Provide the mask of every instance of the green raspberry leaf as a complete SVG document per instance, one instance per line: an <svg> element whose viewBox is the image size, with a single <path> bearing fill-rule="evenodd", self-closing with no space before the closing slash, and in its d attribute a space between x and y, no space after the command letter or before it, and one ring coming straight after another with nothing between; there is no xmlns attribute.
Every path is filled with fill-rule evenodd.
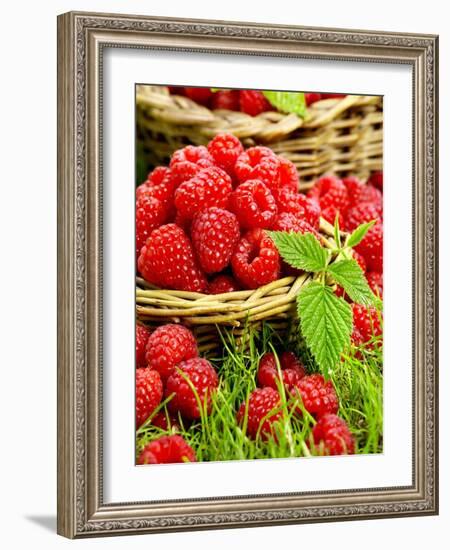
<svg viewBox="0 0 450 550"><path fill-rule="evenodd" d="M271 91L262 91L263 94L270 103L280 111L286 113L295 113L303 118L306 113L306 104L304 92L293 92Z"/></svg>
<svg viewBox="0 0 450 550"><path fill-rule="evenodd" d="M321 372L328 377L331 371L335 366L345 348L349 346L352 329L352 312L351 307L344 299L337 297L329 286L325 286L317 282L313 281L301 289L297 297L297 306L301 329L307 345L313 354Z"/></svg>
<svg viewBox="0 0 450 550"><path fill-rule="evenodd" d="M371 305L374 303L375 297L367 282L363 272L354 258L349 260L341 260L329 265L327 271L344 290L353 301L359 304L366 305Z"/></svg>
<svg viewBox="0 0 450 550"><path fill-rule="evenodd" d="M360 243L365 236L369 230L376 222L376 219L371 221L360 225L352 232L347 241L346 246L349 247L353 247Z"/></svg>
<svg viewBox="0 0 450 550"><path fill-rule="evenodd" d="M309 233L302 234L279 231L269 231L267 232L274 242L282 258L290 265L295 268L309 272L319 272L326 268L329 255L329 252L323 248L317 239L313 234Z"/></svg>

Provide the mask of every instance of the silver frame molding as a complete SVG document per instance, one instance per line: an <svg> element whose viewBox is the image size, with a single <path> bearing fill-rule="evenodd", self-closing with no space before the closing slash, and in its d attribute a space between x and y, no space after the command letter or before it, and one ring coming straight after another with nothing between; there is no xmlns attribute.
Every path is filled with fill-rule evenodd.
<svg viewBox="0 0 450 550"><path fill-rule="evenodd" d="M93 536L256 526L438 514L438 503L438 182L437 165L438 143L438 36L196 20L72 12L58 16L58 533L71 538ZM413 344L413 482L412 486L294 494L263 495L157 502L104 504L102 494L102 127L101 121L102 53L104 47L146 48L150 53L156 49L250 55L409 64L413 69L413 120L414 134L412 198L413 202L412 226L414 263L413 298L414 309Z"/></svg>

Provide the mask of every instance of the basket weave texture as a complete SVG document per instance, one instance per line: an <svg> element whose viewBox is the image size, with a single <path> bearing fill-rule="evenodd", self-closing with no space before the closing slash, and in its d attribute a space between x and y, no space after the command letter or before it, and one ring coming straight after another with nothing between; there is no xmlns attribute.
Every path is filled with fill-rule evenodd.
<svg viewBox="0 0 450 550"><path fill-rule="evenodd" d="M230 132L237 136L247 146L262 144L269 145L275 152L289 159L297 166L303 190L309 188L313 180L326 173L334 173L340 176L353 175L363 180L367 179L371 171L382 170L383 138L382 98L378 96L367 96L351 95L341 98L320 100L308 107L306 119L302 119L295 114L285 114L275 111L265 112L257 116L250 116L245 113L225 110L211 110L183 96L171 95L166 87L158 86L138 85L136 95L137 138L142 147L141 153L148 167L167 164L172 153L188 144L204 145L219 132Z"/></svg>

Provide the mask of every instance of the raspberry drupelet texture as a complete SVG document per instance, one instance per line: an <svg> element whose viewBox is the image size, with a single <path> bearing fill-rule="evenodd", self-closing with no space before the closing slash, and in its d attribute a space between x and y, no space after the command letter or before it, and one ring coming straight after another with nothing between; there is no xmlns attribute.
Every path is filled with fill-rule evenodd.
<svg viewBox="0 0 450 550"><path fill-rule="evenodd" d="M214 166L200 171L190 179L182 183L177 189L175 193L175 205L178 213L184 220L191 220L196 213L205 208L216 206L222 208L227 208L232 187L231 178L224 170Z"/></svg>
<svg viewBox="0 0 450 550"><path fill-rule="evenodd" d="M279 175L280 179L279 184L281 188L289 189L293 192L298 192L299 184L299 178L296 166L289 160L283 157L279 156L279 160L280 164L279 169Z"/></svg>
<svg viewBox="0 0 450 550"><path fill-rule="evenodd" d="M160 376L158 372L149 368L136 369L136 428L139 428L147 419L161 402L163 391L163 384Z"/></svg>
<svg viewBox="0 0 450 550"><path fill-rule="evenodd" d="M162 202L153 196L148 192L142 192L136 200L136 217L135 221L136 225L136 232L135 236L136 240L136 253L138 254L153 230L165 223L167 216L167 211Z"/></svg>
<svg viewBox="0 0 450 550"><path fill-rule="evenodd" d="M262 92L255 90L240 90L240 110L252 116L260 115L262 112L274 110L272 106L262 93Z"/></svg>
<svg viewBox="0 0 450 550"><path fill-rule="evenodd" d="M354 438L349 429L345 421L334 414L326 414L321 417L313 428L312 433L316 449L319 454L332 455L354 454L355 450L355 443Z"/></svg>
<svg viewBox="0 0 450 550"><path fill-rule="evenodd" d="M208 143L208 150L217 165L225 171L232 177L236 176L234 170L237 159L244 149L238 138L231 134L218 134Z"/></svg>
<svg viewBox="0 0 450 550"><path fill-rule="evenodd" d="M338 215L340 226L343 227L345 214L349 204L347 189L342 181L337 177L328 175L320 178L316 181L313 187L308 193L308 197L316 202L321 207L321 214L329 223L333 223Z"/></svg>
<svg viewBox="0 0 450 550"><path fill-rule="evenodd" d="M184 440L182 436L175 434L176 435L163 436L147 444L139 455L137 462L138 465L153 464L196 462L195 453L188 443Z"/></svg>
<svg viewBox="0 0 450 550"><path fill-rule="evenodd" d="M201 417L201 411L207 414L210 412L211 404L211 396L216 390L218 386L218 377L216 372L212 365L206 359L200 358L194 358L179 363L167 380L165 392L166 397L172 397L168 404L169 410L174 413L179 413L184 417L188 419L197 419Z"/></svg>
<svg viewBox="0 0 450 550"><path fill-rule="evenodd" d="M273 423L281 419L282 415L280 397L277 391L271 387L256 388L249 396L248 403L242 403L237 414L237 421L239 425L244 426L246 416L247 418L246 434L252 439L257 439L258 435L261 439L265 440L271 435L275 435L273 428Z"/></svg>
<svg viewBox="0 0 450 550"><path fill-rule="evenodd" d="M349 208L359 204L368 202L371 203L378 208L381 213L383 204L383 198L382 193L371 184L365 184L355 177L347 177L342 180L347 189L349 204Z"/></svg>
<svg viewBox="0 0 450 550"><path fill-rule="evenodd" d="M195 146L189 145L174 152L170 161L171 178L174 189L175 189L182 183L190 179L201 170L208 167L214 166L214 160L205 146Z"/></svg>
<svg viewBox="0 0 450 550"><path fill-rule="evenodd" d="M193 358L198 357L198 351L196 341L192 332L187 328L181 325L167 324L158 327L149 337L146 346L146 361L149 367L159 372L163 380L166 380L180 362Z"/></svg>
<svg viewBox="0 0 450 550"><path fill-rule="evenodd" d="M147 281L162 288L203 292L207 286L206 278L196 262L191 243L184 231L178 226L174 224L166 224L153 231L140 251L138 262L138 270Z"/></svg>
<svg viewBox="0 0 450 550"><path fill-rule="evenodd" d="M279 357L282 381L285 387L289 392L305 375L305 370L302 364L292 352L283 352ZM278 390L279 378L275 355L270 352L264 355L260 361L257 373L257 379L259 387L271 387Z"/></svg>
<svg viewBox="0 0 450 550"><path fill-rule="evenodd" d="M354 249L364 257L368 271L376 271L383 274L383 225L381 222L377 222L374 226L370 228L363 240Z"/></svg>
<svg viewBox="0 0 450 550"><path fill-rule="evenodd" d="M383 299L383 274L375 271L371 271L366 274L366 278L369 285L375 295Z"/></svg>
<svg viewBox="0 0 450 550"><path fill-rule="evenodd" d="M345 224L345 229L348 231L352 231L357 228L360 224L369 222L373 220L380 221L382 213L378 207L372 203L367 202L363 202L349 209L346 215Z"/></svg>
<svg viewBox="0 0 450 550"><path fill-rule="evenodd" d="M238 156L235 166L235 172L238 179L241 183L251 180L260 180L271 190L280 188L280 158L276 156L274 152L267 147L261 146L256 146L246 150Z"/></svg>
<svg viewBox="0 0 450 550"><path fill-rule="evenodd" d="M327 413L336 413L338 409L339 405L338 399L332 383L329 379L327 382L321 374L314 374L303 377L296 385L294 393L294 397L297 391L301 399L305 410L315 417L318 418Z"/></svg>
<svg viewBox="0 0 450 550"><path fill-rule="evenodd" d="M319 234L306 220L301 218L294 214L287 212L282 212L276 217L275 222L272 229L277 231L296 232L303 234L306 233L311 233L315 235L318 239L320 238Z"/></svg>
<svg viewBox="0 0 450 550"><path fill-rule="evenodd" d="M136 368L143 368L147 367L147 363L145 355L146 351L146 346L150 333L148 329L142 324L136 323Z"/></svg>
<svg viewBox="0 0 450 550"><path fill-rule="evenodd" d="M249 180L241 184L232 193L230 199L230 210L235 213L242 228L246 229L255 228L270 228L274 222L277 212L277 208L275 200L268 187L261 180Z"/></svg>
<svg viewBox="0 0 450 550"><path fill-rule="evenodd" d="M379 337L382 333L381 323L379 314L375 307L369 307L358 304L352 304L353 322L352 342L357 345L364 344L370 341L374 337Z"/></svg>
<svg viewBox="0 0 450 550"><path fill-rule="evenodd" d="M222 109L236 111L240 111L239 90L221 90L213 94L211 101L211 105L212 109Z"/></svg>
<svg viewBox="0 0 450 550"><path fill-rule="evenodd" d="M306 195L300 193L294 192L288 188L283 187L278 190L274 191L274 195L278 208L279 213L289 213L293 214L309 223L313 228L317 229L319 228L320 210L318 203L306 197Z"/></svg>
<svg viewBox="0 0 450 550"><path fill-rule="evenodd" d="M209 294L219 294L237 291L241 289L237 282L234 278L228 275L218 275L209 282L208 291Z"/></svg>
<svg viewBox="0 0 450 550"><path fill-rule="evenodd" d="M191 233L192 241L195 253L200 265L205 272L209 274L220 272L228 265L235 248L240 238L240 228L236 216L232 213L226 210L215 207L211 207L198 212L194 217L191 228Z"/></svg>
<svg viewBox="0 0 450 550"><path fill-rule="evenodd" d="M383 191L383 171L377 171L372 173L369 179L368 183L369 183L381 191Z"/></svg>
<svg viewBox="0 0 450 550"><path fill-rule="evenodd" d="M280 257L275 245L270 237L265 234L263 230L259 229L255 229L246 233L244 237L240 240L232 257L231 262L233 273L236 278L244 288L253 289L271 282L278 278L280 271Z"/></svg>

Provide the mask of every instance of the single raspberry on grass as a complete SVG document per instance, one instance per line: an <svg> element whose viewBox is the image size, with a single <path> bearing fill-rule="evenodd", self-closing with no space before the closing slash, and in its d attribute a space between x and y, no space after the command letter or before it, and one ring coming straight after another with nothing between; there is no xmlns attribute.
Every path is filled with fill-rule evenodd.
<svg viewBox="0 0 450 550"><path fill-rule="evenodd" d="M355 443L354 438L349 429L345 421L334 414L324 414L318 421L312 430L312 434L316 447L316 451L321 454L330 455L335 455L354 454L355 450Z"/></svg>
<svg viewBox="0 0 450 550"><path fill-rule="evenodd" d="M370 272L366 273L366 278L369 285L375 295L381 298L383 297L383 274L375 271Z"/></svg>
<svg viewBox="0 0 450 550"><path fill-rule="evenodd" d="M238 156L235 166L235 172L238 179L241 183L251 180L260 180L271 190L280 188L280 160L270 148L262 146L256 146L246 150Z"/></svg>
<svg viewBox="0 0 450 550"><path fill-rule="evenodd" d="M300 381L306 374L304 367L295 355L291 352L283 352L279 357L282 381L285 387L288 391ZM275 355L271 352L264 354L260 361L257 374L257 379L259 387L271 387L274 389L278 389L279 378Z"/></svg>
<svg viewBox="0 0 450 550"><path fill-rule="evenodd" d="M175 413L179 413L183 416L189 419L197 419L201 417L201 410L208 414L211 408L211 397L218 387L218 376L213 366L206 359L200 358L193 358L179 363L167 380L165 392L166 397L173 396L168 404L168 408Z"/></svg>
<svg viewBox="0 0 450 550"><path fill-rule="evenodd" d="M213 93L210 88L202 87L185 87L185 95L194 101L200 104L204 105L208 105L209 102L213 95Z"/></svg>
<svg viewBox="0 0 450 550"><path fill-rule="evenodd" d="M381 215L382 213L378 207L372 203L367 202L363 202L349 209L346 215L345 222L345 227L348 231L352 231L357 228L360 224L369 222L373 220L381 220Z"/></svg>
<svg viewBox="0 0 450 550"><path fill-rule="evenodd" d="M303 377L296 385L293 392L294 398L296 394L301 398L304 409L312 415L317 418L327 413L336 413L339 406L338 398L331 380L326 381L322 375L318 374L313 374ZM301 412L300 407L298 412Z"/></svg>
<svg viewBox="0 0 450 550"><path fill-rule="evenodd" d="M306 105L308 106L322 99L322 95L321 93L317 93L311 92L309 93L305 93L305 97Z"/></svg>
<svg viewBox="0 0 450 550"><path fill-rule="evenodd" d="M383 171L376 171L371 174L371 175L368 181L368 183L369 183L381 191L383 191Z"/></svg>
<svg viewBox="0 0 450 550"><path fill-rule="evenodd" d="M211 105L212 109L222 109L236 111L240 111L239 90L221 90L213 94L211 101Z"/></svg>
<svg viewBox="0 0 450 550"><path fill-rule="evenodd" d="M354 249L363 256L366 262L367 268L370 271L376 271L383 274L383 225L381 222L377 222L373 227L371 227L363 239Z"/></svg>
<svg viewBox="0 0 450 550"><path fill-rule="evenodd" d="M238 138L231 134L222 133L215 136L208 144L208 150L211 155L218 166L227 172L233 178L235 174L234 170L237 159L244 149Z"/></svg>
<svg viewBox="0 0 450 550"><path fill-rule="evenodd" d="M239 185L233 192L230 197L230 210L236 215L241 227L245 229L256 228L270 228L274 222L277 212L277 208L275 200L268 187L262 181L256 180L249 180Z"/></svg>
<svg viewBox="0 0 450 550"><path fill-rule="evenodd" d="M202 292L207 288L207 282L203 272L197 265L191 243L184 231L178 226L174 224L168 224L160 227L152 232L140 252L138 263L138 269L145 280L162 288Z"/></svg>
<svg viewBox="0 0 450 550"><path fill-rule="evenodd" d="M175 190L181 183L190 179L201 170L208 167L214 166L214 160L205 146L195 146L189 145L174 152L170 161L171 178Z"/></svg>
<svg viewBox="0 0 450 550"><path fill-rule="evenodd" d="M365 344L373 338L379 337L382 333L380 316L377 310L373 307L369 307L358 304L352 304L353 322L352 342L357 345Z"/></svg>
<svg viewBox="0 0 450 550"><path fill-rule="evenodd" d="M180 362L193 358L198 357L198 351L196 341L192 332L187 328L181 325L167 324L158 327L149 337L146 346L146 361L149 367L159 372L163 380L166 380Z"/></svg>
<svg viewBox="0 0 450 550"><path fill-rule="evenodd" d="M176 431L180 429L178 418L174 414L169 414L162 410L161 410L152 418L151 422L152 426L158 427L163 430L170 431L168 430Z"/></svg>
<svg viewBox="0 0 450 550"><path fill-rule="evenodd" d="M223 170L216 166L203 169L190 179L182 183L177 189L175 193L175 205L179 215L188 220L193 218L194 214L205 208L216 206L222 208L227 208L232 187L231 177Z"/></svg>
<svg viewBox="0 0 450 550"><path fill-rule="evenodd" d="M282 418L281 404L281 400L277 391L271 387L256 388L250 395L247 402L242 403L237 413L237 421L242 427L247 417L246 434L252 439L256 439L258 436L265 441L270 435L274 435L273 423Z"/></svg>
<svg viewBox="0 0 450 550"><path fill-rule="evenodd" d="M241 111L253 116L261 114L262 112L274 110L272 106L262 93L262 92L255 90L240 90L240 107Z"/></svg>
<svg viewBox="0 0 450 550"><path fill-rule="evenodd" d="M229 263L235 248L240 238L240 230L238 220L234 214L226 210L215 207L210 207L199 212L194 216L191 227L191 234L193 246L200 265L205 272L209 274L222 271Z"/></svg>
<svg viewBox="0 0 450 550"><path fill-rule="evenodd" d="M161 402L163 391L163 384L160 376L158 372L149 368L136 369L136 384L135 388L136 392L136 428L139 428L147 419Z"/></svg>
<svg viewBox="0 0 450 550"><path fill-rule="evenodd" d="M196 462L196 457L195 453L189 444L184 440L182 436L175 434L176 435L163 436L147 444L141 452L136 463L140 465L151 464Z"/></svg>
<svg viewBox="0 0 450 550"><path fill-rule="evenodd" d="M218 275L209 282L208 289L208 294L219 294L237 291L241 289L240 288L236 280L232 277L228 275Z"/></svg>
<svg viewBox="0 0 450 550"><path fill-rule="evenodd" d="M167 211L162 202L147 192L145 192L140 194L136 202L136 216L135 220L136 226L136 232L135 236L136 242L136 252L138 255L153 230L157 228L166 221L167 215Z"/></svg>
<svg viewBox="0 0 450 550"><path fill-rule="evenodd" d="M298 217L303 219L316 229L319 229L319 221L321 212L318 203L310 199L305 195L301 193L295 192L287 188L283 187L273 192L278 208L279 213L284 212L294 214Z"/></svg>
<svg viewBox="0 0 450 550"><path fill-rule="evenodd" d="M136 323L136 368L143 368L147 367L147 362L145 356L146 345L150 334L149 330L143 325L139 323Z"/></svg>
<svg viewBox="0 0 450 550"><path fill-rule="evenodd" d="M245 288L254 289L278 279L280 271L280 258L276 247L271 238L266 235L262 229L255 229L246 233L244 237L240 240L232 257L231 264L233 272L236 278Z"/></svg>

